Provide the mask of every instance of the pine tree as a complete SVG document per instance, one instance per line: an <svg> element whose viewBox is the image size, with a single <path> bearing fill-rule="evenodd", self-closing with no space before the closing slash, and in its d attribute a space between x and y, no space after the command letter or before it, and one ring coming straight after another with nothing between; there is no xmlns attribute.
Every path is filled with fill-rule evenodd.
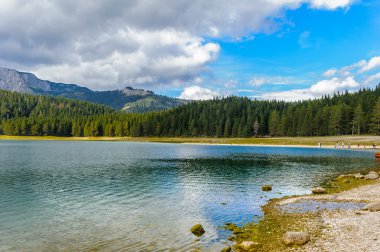
<svg viewBox="0 0 380 252"><path fill-rule="evenodd" d="M372 112L371 123L371 133L378 135L380 135L380 97L379 97L374 107Z"/></svg>
<svg viewBox="0 0 380 252"><path fill-rule="evenodd" d="M260 126L258 120L256 119L253 126L253 133L256 138L257 136L258 135Z"/></svg>
<svg viewBox="0 0 380 252"><path fill-rule="evenodd" d="M353 124L355 127L358 135L360 135L362 128L363 130L364 124L364 118L365 120L363 108L361 104L359 103L355 109L354 115L354 119Z"/></svg>

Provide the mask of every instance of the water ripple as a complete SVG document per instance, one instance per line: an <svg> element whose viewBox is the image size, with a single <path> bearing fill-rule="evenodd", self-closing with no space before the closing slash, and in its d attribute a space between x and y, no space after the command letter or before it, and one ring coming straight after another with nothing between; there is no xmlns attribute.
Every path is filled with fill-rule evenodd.
<svg viewBox="0 0 380 252"><path fill-rule="evenodd" d="M243 224L256 219L261 215L260 206L270 198L293 194L308 193L310 187L330 177L343 172L360 171L363 167L374 168L380 166L373 161L371 153L346 151L292 148L269 148L226 146L211 146L135 143L81 142L21 142L3 141L0 147L0 223L0 251L85 251L89 250L112 251L187 251L198 248L208 251L217 251L225 245L229 232L221 228L227 221ZM189 228L196 223L202 223L207 233L199 240L189 232ZM262 183L275 185L272 192L261 192Z"/></svg>

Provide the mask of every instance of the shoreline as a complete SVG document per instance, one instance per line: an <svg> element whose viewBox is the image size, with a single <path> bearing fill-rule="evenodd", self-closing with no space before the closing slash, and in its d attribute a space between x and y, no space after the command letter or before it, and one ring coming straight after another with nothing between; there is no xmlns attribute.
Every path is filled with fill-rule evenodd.
<svg viewBox="0 0 380 252"><path fill-rule="evenodd" d="M356 178L352 175L344 175L333 179L325 184L327 190L327 194L317 194L297 195L269 200L263 207L264 217L257 223L249 223L241 228L234 226L231 230L234 235L231 239L234 243L233 247L235 251L305 251L309 252L326 251L380 251L380 232L376 231L380 229L380 212L363 210L360 204L365 205L372 203L380 202L380 178L370 180ZM288 246L283 243L284 234L289 231L309 233L311 240L302 246ZM251 242L252 247L246 250L241 247L246 241ZM340 204L351 204L359 207L339 207ZM303 211L299 210L309 205L313 205L310 209ZM331 209L324 207L331 204L339 206ZM294 212L291 212L292 206L296 206ZM366 239L362 237L371 237Z"/></svg>
<svg viewBox="0 0 380 252"><path fill-rule="evenodd" d="M317 137L268 137L256 138L252 137L248 138L221 138L199 137L68 137L46 136L12 136L0 135L0 140L19 141L98 141L121 142L140 142L163 143L186 144L199 145L232 146L274 147L313 148L324 149L353 150L380 150L380 136L339 136ZM344 147L336 148L335 142L344 143L342 142L351 143L351 149L346 144ZM373 144L377 144L377 148L373 148ZM322 147L319 147L319 143L321 143ZM359 145L360 148L356 147Z"/></svg>

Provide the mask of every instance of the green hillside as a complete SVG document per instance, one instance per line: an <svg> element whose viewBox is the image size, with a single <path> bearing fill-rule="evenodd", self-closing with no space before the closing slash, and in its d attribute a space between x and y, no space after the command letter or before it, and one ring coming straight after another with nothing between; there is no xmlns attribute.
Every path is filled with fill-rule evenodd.
<svg viewBox="0 0 380 252"><path fill-rule="evenodd" d="M355 93L345 93L319 99L298 102L266 101L253 100L242 97L230 97L205 101L194 101L169 110L139 114L128 114L103 106L62 98L55 98L0 91L0 109L1 131L8 135L44 135L67 136L173 136L177 137L192 136L225 137L276 136L320 136L353 134L357 135L368 134L380 135L380 85L373 89L365 89Z"/></svg>

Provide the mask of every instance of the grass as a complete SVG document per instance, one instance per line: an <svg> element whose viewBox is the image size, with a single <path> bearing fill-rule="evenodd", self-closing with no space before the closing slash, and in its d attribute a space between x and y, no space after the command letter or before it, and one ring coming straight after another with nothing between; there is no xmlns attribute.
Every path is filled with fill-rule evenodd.
<svg viewBox="0 0 380 252"><path fill-rule="evenodd" d="M218 138L196 137L66 137L44 136L7 136L1 135L0 140L53 140L76 141L123 141L146 142L180 143L212 144L226 144L249 145L268 145L291 146L308 146L317 147L320 142L323 147L330 146L330 147L335 145L338 140L339 143L343 142L347 145L349 142L353 148L357 148L356 144L360 144L363 149L363 146L372 147L372 144L377 144L380 148L380 136L339 136L317 137L268 137L256 138L252 137L248 138Z"/></svg>
<svg viewBox="0 0 380 252"><path fill-rule="evenodd" d="M327 193L332 194L353 189L362 186L377 183L377 180L373 180L357 179L350 177L347 177L343 178L336 178L329 182L325 184L325 187L327 191Z"/></svg>

